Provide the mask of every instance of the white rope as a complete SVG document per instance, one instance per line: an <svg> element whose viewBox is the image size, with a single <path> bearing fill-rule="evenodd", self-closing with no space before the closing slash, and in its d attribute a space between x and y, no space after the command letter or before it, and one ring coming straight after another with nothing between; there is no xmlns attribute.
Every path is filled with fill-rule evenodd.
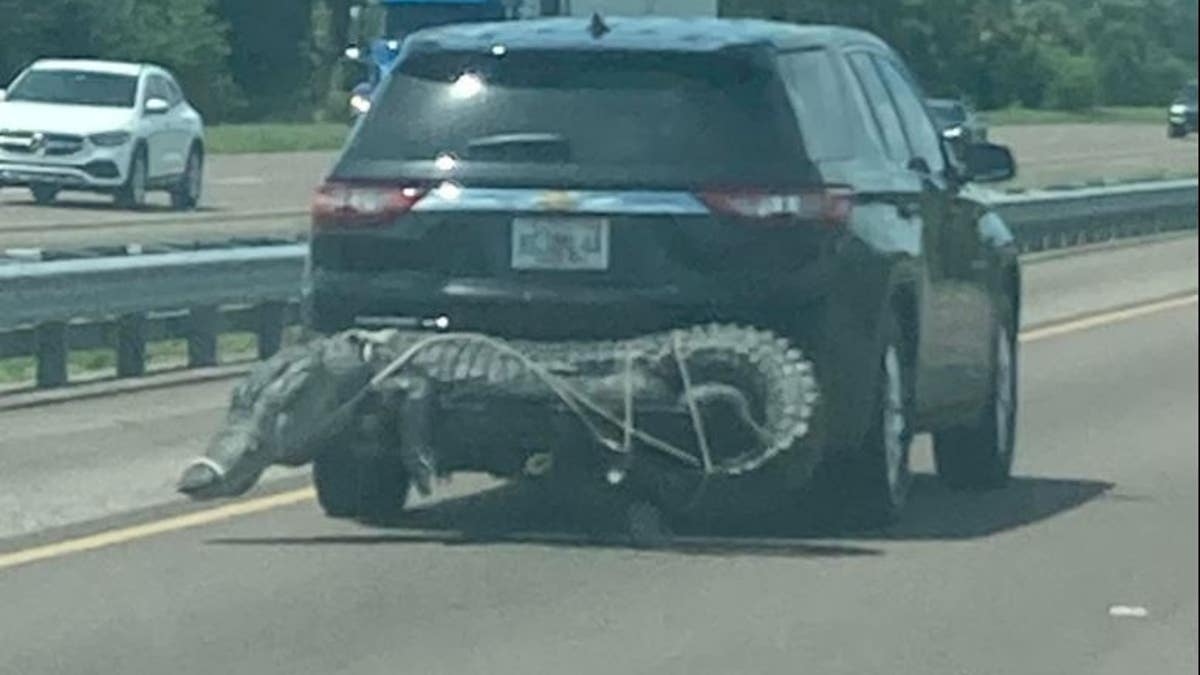
<svg viewBox="0 0 1200 675"><path fill-rule="evenodd" d="M619 418L598 402L526 355L502 341L486 335L471 333L444 333L431 335L420 340L395 357L354 396L332 413L332 420L351 411L367 394L411 364L415 358L425 350L442 343L457 343L463 348L473 343L482 344L514 359L536 376L585 426L599 442L615 452L630 453L635 439L688 465L702 470L702 478L690 502L694 504L703 496L709 478L717 473L702 416L696 400L700 395L695 391L681 345L681 334L677 331L672 334L672 354L677 364L690 417L701 456L700 461L690 452L637 428L635 422L633 367L636 359L645 354L632 350L625 353L624 411ZM618 448L616 442L607 438L591 419L589 412L622 431L622 444ZM356 335L364 341L363 356L368 359L373 356L381 343L377 333L362 331ZM738 405L739 416L758 434L764 437L769 435L752 417L744 405Z"/></svg>
<svg viewBox="0 0 1200 675"><path fill-rule="evenodd" d="M683 395L686 400L697 441L701 454L703 468L706 475L713 473L713 464L702 417L692 393L692 386L690 376L680 344L680 335L677 331L672 334L672 348L683 387Z"/></svg>
<svg viewBox="0 0 1200 675"><path fill-rule="evenodd" d="M202 456L193 459L189 466L203 465L207 467L217 474L218 481L224 480L227 474L227 470L214 460L206 456Z"/></svg>
<svg viewBox="0 0 1200 675"><path fill-rule="evenodd" d="M605 438L588 418L585 409L617 427L623 428L628 427L630 435L650 446L693 466L700 465L707 472L711 470L711 463L706 467L690 453L670 443L638 429L614 415L594 400L522 353L502 341L482 334L466 333L449 333L429 336L411 346L394 359L368 383L366 389L374 389L383 381L394 375L409 364L420 352L436 344L447 342L478 342L491 347L517 360L546 385L589 428L599 441L604 442Z"/></svg>
<svg viewBox="0 0 1200 675"><path fill-rule="evenodd" d="M624 400L624 418L623 439L621 451L625 453L632 453L632 446L634 426L633 368L635 356L635 352L631 350L626 352L625 357Z"/></svg>

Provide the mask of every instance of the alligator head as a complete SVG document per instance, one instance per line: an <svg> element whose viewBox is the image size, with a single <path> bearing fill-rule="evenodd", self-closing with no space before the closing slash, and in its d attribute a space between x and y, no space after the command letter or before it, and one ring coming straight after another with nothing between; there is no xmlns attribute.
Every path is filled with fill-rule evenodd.
<svg viewBox="0 0 1200 675"><path fill-rule="evenodd" d="M241 495L255 485L267 467L275 464L297 466L310 462L321 449L331 442L353 417L348 407L371 378L372 368L364 359L361 345L354 338L322 340L288 349L255 366L234 391L225 420L209 444L204 456L191 461L176 484L179 491L195 499L208 499Z"/></svg>

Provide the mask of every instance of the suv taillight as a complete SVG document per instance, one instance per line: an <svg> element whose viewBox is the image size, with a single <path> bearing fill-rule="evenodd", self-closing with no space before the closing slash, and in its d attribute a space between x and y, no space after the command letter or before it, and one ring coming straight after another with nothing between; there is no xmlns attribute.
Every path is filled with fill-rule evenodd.
<svg viewBox="0 0 1200 675"><path fill-rule="evenodd" d="M848 220L853 207L854 193L850 188L839 186L824 186L791 190L758 190L745 188L708 190L701 193L700 197L711 210L719 214L765 224L818 223L833 226L843 226Z"/></svg>
<svg viewBox="0 0 1200 675"><path fill-rule="evenodd" d="M427 194L429 188L413 185L385 185L330 182L323 185L315 192L311 208L312 224L314 229L334 229L386 225L397 217L406 213Z"/></svg>

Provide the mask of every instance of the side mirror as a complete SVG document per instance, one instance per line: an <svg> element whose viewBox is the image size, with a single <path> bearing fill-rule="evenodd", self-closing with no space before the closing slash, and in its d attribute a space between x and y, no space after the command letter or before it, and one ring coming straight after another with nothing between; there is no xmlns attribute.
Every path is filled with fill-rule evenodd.
<svg viewBox="0 0 1200 675"><path fill-rule="evenodd" d="M165 99L154 97L155 98L150 98L145 102L144 111L147 115L162 115L169 111L171 106Z"/></svg>
<svg viewBox="0 0 1200 675"><path fill-rule="evenodd" d="M964 148L964 163L969 179L978 182L999 182L1011 179L1016 176L1016 165L1012 153L1007 147L989 143L970 144Z"/></svg>

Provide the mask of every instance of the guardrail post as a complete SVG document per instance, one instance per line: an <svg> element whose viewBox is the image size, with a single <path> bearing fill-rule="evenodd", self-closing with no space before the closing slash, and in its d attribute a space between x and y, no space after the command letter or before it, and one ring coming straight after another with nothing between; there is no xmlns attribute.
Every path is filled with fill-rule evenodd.
<svg viewBox="0 0 1200 675"><path fill-rule="evenodd" d="M142 314L132 314L119 317L117 321L117 377L137 377L145 374L146 368L146 317Z"/></svg>
<svg viewBox="0 0 1200 675"><path fill-rule="evenodd" d="M192 307L189 313L187 342L188 348L188 367L193 368L215 366L218 362L217 336L219 331L220 314L216 306Z"/></svg>
<svg viewBox="0 0 1200 675"><path fill-rule="evenodd" d="M68 383L68 371L67 366L69 350L67 342L67 322L45 322L36 328L35 335L37 355L36 376L37 387L48 388L62 386Z"/></svg>
<svg viewBox="0 0 1200 675"><path fill-rule="evenodd" d="M268 302L258 306L258 329L257 333L258 355L260 359L268 359L281 349L286 305L281 302Z"/></svg>

